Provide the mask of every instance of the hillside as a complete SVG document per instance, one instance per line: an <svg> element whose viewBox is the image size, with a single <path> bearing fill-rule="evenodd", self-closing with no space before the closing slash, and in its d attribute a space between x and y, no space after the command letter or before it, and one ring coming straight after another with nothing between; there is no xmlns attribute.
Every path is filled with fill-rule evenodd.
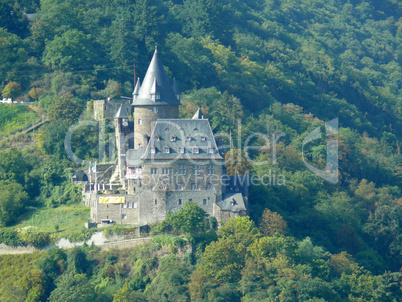
<svg viewBox="0 0 402 302"><path fill-rule="evenodd" d="M131 96L133 89L133 70L142 79L156 45L169 76L175 76L182 92L180 116L188 118L200 107L216 133L223 133L223 143L234 148L221 150L229 160L231 153L237 155L225 164L229 175L239 171L271 182L267 185L253 185L250 189L250 220L233 219L239 223L226 232L203 225L206 236L186 237L189 233L167 222L155 228L154 233L176 232L189 239L195 251L186 256L173 248L166 260L161 256L151 264L140 264L144 259L133 254L112 260L102 260L85 247L83 252L92 264L93 272L72 271L74 257L55 251L33 257L54 257L53 273L38 264L34 278L39 292L28 301L45 301L50 295L57 302L57 287L76 282L94 294L87 301L126 301L134 299L141 301L260 301L278 298L282 301L304 301L317 298L332 301L396 301L401 290L402 242L402 163L401 148L402 126L402 27L401 23L402 5L398 0L365 1L317 0L220 0L123 1L75 0L5 0L0 5L0 97L32 101L33 105L0 104L0 241L15 244L26 244L16 230L28 226L36 226L39 239L69 228L80 236L86 236L84 230L70 226L87 218L87 209L81 207L81 190L70 183L73 170L81 167L66 157L64 142L67 129L79 120L92 120L91 100ZM99 128L78 128L72 137L73 151L82 159L95 160L99 158ZM337 140L338 172L335 181L330 182L316 175L311 167L324 171L331 155L328 143ZM28 127L39 123L45 118L46 122L33 132L26 133ZM326 133L312 142L305 143L313 132ZM326 126L337 117L339 125L335 132ZM29 294L26 288L20 293L24 300ZM113 133L111 122L106 120L108 132ZM68 219L63 225L63 212ZM157 282L166 282L159 289Z"/></svg>

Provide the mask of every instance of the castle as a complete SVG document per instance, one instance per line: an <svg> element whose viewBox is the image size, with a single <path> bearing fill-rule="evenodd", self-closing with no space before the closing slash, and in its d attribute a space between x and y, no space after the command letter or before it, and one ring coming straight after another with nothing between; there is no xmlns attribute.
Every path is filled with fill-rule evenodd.
<svg viewBox="0 0 402 302"><path fill-rule="evenodd" d="M110 165L99 166L103 171L103 184L88 184L85 190L86 203L91 207L91 221L97 223L122 223L142 225L149 225L165 219L168 212L175 213L187 202L195 202L211 216L217 217L218 223L227 218L247 215L248 185L225 174L224 159L217 144L209 122L199 108L191 119L179 119L180 93L174 78L172 86L160 60L157 49L154 54L143 81L137 80L133 93L132 105L121 103L114 117L117 157L116 162ZM112 107L106 101L95 101L93 105L103 109L96 111L99 119L104 117L105 112L116 109L116 101ZM133 112L133 119L129 120L130 113Z"/></svg>

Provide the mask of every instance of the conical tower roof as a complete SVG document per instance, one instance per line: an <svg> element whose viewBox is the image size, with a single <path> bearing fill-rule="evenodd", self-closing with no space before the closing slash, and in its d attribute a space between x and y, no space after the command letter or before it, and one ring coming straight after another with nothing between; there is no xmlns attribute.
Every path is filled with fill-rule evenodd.
<svg viewBox="0 0 402 302"><path fill-rule="evenodd" d="M125 109L124 110L124 106L123 108L121 104L115 116L115 119L120 118L128 118L128 116Z"/></svg>
<svg viewBox="0 0 402 302"><path fill-rule="evenodd" d="M204 119L204 116L200 108L199 107L193 116L192 119Z"/></svg>
<svg viewBox="0 0 402 302"><path fill-rule="evenodd" d="M168 77L160 60L159 55L156 48L154 54L145 76L142 84L139 90L137 98L133 101L132 106L150 105L180 105L180 102L177 98L173 90ZM151 94L155 96L155 92L158 95L155 97L151 97Z"/></svg>

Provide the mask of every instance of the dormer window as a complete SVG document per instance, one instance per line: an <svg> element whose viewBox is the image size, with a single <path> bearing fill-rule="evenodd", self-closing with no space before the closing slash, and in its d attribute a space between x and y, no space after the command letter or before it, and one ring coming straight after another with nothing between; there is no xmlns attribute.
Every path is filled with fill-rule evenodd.
<svg viewBox="0 0 402 302"><path fill-rule="evenodd" d="M179 150L179 154L185 154L185 148L184 147L180 147Z"/></svg>
<svg viewBox="0 0 402 302"><path fill-rule="evenodd" d="M170 139L170 141L174 142L178 139L177 138L176 136L172 136Z"/></svg>
<svg viewBox="0 0 402 302"><path fill-rule="evenodd" d="M235 200L233 199L232 198L231 205L232 206L233 206L237 204Z"/></svg>
<svg viewBox="0 0 402 302"><path fill-rule="evenodd" d="M214 154L214 148L208 148L208 154Z"/></svg>
<svg viewBox="0 0 402 302"><path fill-rule="evenodd" d="M193 154L199 154L199 148L198 147L194 147L193 150Z"/></svg>
<svg viewBox="0 0 402 302"><path fill-rule="evenodd" d="M160 141L160 136L156 136L155 139L156 141Z"/></svg>
<svg viewBox="0 0 402 302"><path fill-rule="evenodd" d="M180 95L178 93L176 96L177 100L180 100Z"/></svg>
<svg viewBox="0 0 402 302"><path fill-rule="evenodd" d="M193 139L192 138L191 136L187 136L186 139L187 142L189 142Z"/></svg>
<svg viewBox="0 0 402 302"><path fill-rule="evenodd" d="M155 96L156 100L159 100L160 98L160 94L156 94Z"/></svg>
<svg viewBox="0 0 402 302"><path fill-rule="evenodd" d="M151 147L151 151L150 149L151 153L151 154L155 154L156 152L156 148L155 147Z"/></svg>
<svg viewBox="0 0 402 302"><path fill-rule="evenodd" d="M201 139L201 141L206 141L206 137L204 136L202 136Z"/></svg>
<svg viewBox="0 0 402 302"><path fill-rule="evenodd" d="M157 106L153 106L153 112L156 113L158 112L158 107Z"/></svg>
<svg viewBox="0 0 402 302"><path fill-rule="evenodd" d="M171 148L168 147L164 148L164 154L170 154L170 149Z"/></svg>

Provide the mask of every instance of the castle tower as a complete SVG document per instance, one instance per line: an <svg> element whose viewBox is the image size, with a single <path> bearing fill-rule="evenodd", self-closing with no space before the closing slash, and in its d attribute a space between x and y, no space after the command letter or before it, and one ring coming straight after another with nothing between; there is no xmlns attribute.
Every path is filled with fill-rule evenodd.
<svg viewBox="0 0 402 302"><path fill-rule="evenodd" d="M116 141L117 152L118 160L119 178L123 180L126 160L126 151L125 153L126 138L129 132L129 127L128 116L124 108L125 107L120 106L115 116L114 121Z"/></svg>
<svg viewBox="0 0 402 302"><path fill-rule="evenodd" d="M140 146L145 146L151 136L153 124L157 119L164 118L179 118L180 93L174 79L173 86L172 86L161 62L156 48L154 54L143 81L141 88L138 80L133 93L134 121L134 149L136 149Z"/></svg>

